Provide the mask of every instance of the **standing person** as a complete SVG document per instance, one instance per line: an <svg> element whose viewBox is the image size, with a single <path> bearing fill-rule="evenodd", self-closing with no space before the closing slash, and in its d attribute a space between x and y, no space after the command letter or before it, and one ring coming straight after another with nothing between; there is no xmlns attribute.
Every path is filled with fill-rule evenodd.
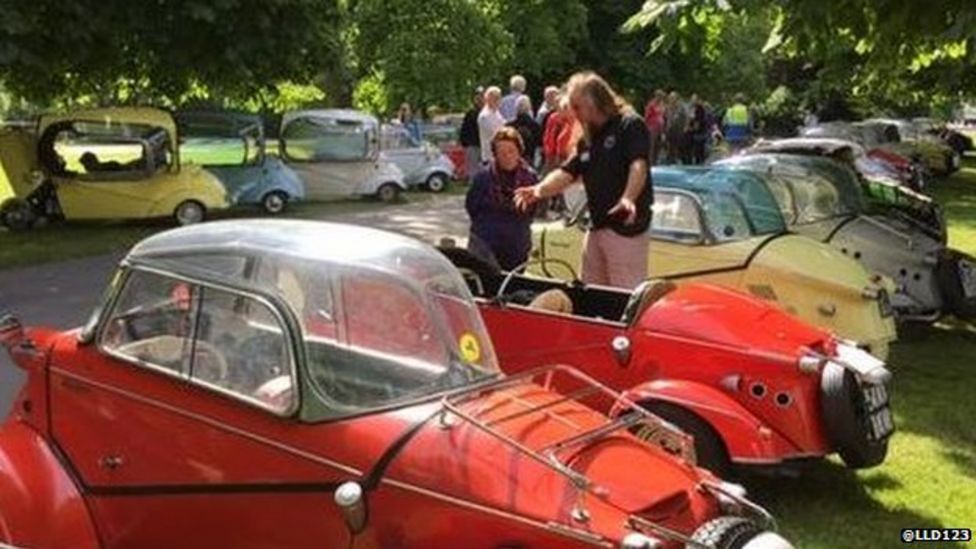
<svg viewBox="0 0 976 549"><path fill-rule="evenodd" d="M419 123L415 119L410 104L404 101L400 106L397 119L402 126L407 130L411 140L415 146L422 143L422 131Z"/></svg>
<svg viewBox="0 0 976 549"><path fill-rule="evenodd" d="M519 97L523 96L527 86L526 79L520 75L513 75L510 80L510 92L502 98L499 107L499 111L505 122L511 122L517 116L517 102Z"/></svg>
<svg viewBox="0 0 976 549"><path fill-rule="evenodd" d="M494 261L504 270L512 271L526 262L531 248L531 224L533 216L531 209L520 209L516 207L515 196L517 189L531 187L538 182L538 178L523 157L524 152L520 134L513 127L503 127L494 136L489 145L494 149L494 161L476 174L466 196L465 207L471 221L468 249L477 256Z"/></svg>
<svg viewBox="0 0 976 549"><path fill-rule="evenodd" d="M684 144L685 132L688 121L687 112L682 104L680 96L676 91L672 91L668 97L668 104L666 110L667 153L666 158L666 163L671 164L676 164L680 162L685 148Z"/></svg>
<svg viewBox="0 0 976 549"><path fill-rule="evenodd" d="M666 96L663 90L659 89L655 91L645 107L644 119L648 129L650 141L649 163L653 166L658 163L661 145L664 136L665 120L665 104Z"/></svg>
<svg viewBox="0 0 976 549"><path fill-rule="evenodd" d="M546 86L544 93L544 99L542 105L540 106L536 115L536 121L540 127L545 128L548 119L552 114L558 110L559 96L559 89L555 86Z"/></svg>
<svg viewBox="0 0 976 549"><path fill-rule="evenodd" d="M507 125L516 129L519 133L522 139L523 147L523 155L526 160L531 166L534 162L536 151L541 143L542 135L542 129L532 115L532 107L530 98L526 95L522 95L517 102L517 114L515 119Z"/></svg>
<svg viewBox="0 0 976 549"><path fill-rule="evenodd" d="M735 95L734 103L726 111L723 122L725 138L731 149L734 151L741 149L747 146L751 140L752 126L750 113L748 108L745 104L745 97L741 92Z"/></svg>
<svg viewBox="0 0 976 549"><path fill-rule="evenodd" d="M690 104L691 114L689 122L689 141L690 145L689 158L691 164L696 165L704 164L707 155L706 152L709 135L709 126L707 114L703 103L698 95L693 94Z"/></svg>
<svg viewBox="0 0 976 549"><path fill-rule="evenodd" d="M546 173L559 167L576 153L577 144L583 136L583 130L570 105L568 97L562 96L559 101L558 109L550 116L544 129L543 144Z"/></svg>
<svg viewBox="0 0 976 549"><path fill-rule="evenodd" d="M576 154L539 184L515 190L515 201L523 211L542 199L562 192L577 180L582 178L592 225L587 233L582 260L582 277L585 282L632 289L647 277L652 196L648 163L649 137L645 122L610 87L600 76L592 72L581 72L572 76L566 86L571 105L584 129L584 138L578 145Z"/></svg>
<svg viewBox="0 0 976 549"><path fill-rule="evenodd" d="M479 141L481 149L481 159L482 163L489 163L492 159L492 151L491 142L495 134L500 128L504 126L505 122L498 110L501 98L501 91L497 86L492 86L487 89L484 94L484 104L478 116L477 120L479 132Z"/></svg>
<svg viewBox="0 0 976 549"><path fill-rule="evenodd" d="M468 178L472 178L480 166L481 158L481 152L478 119L479 114L483 106L483 99L484 89L480 86L475 89L471 107L466 111L460 128L459 137L459 141L465 152L466 173Z"/></svg>

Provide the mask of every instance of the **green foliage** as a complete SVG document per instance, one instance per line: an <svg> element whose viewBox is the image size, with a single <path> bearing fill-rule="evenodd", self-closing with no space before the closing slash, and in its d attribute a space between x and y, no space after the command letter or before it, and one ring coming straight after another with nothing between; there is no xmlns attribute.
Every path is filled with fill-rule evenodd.
<svg viewBox="0 0 976 549"><path fill-rule="evenodd" d="M372 73L358 82L353 92L352 101L354 108L380 116L390 111L390 104L384 74L377 72Z"/></svg>
<svg viewBox="0 0 976 549"><path fill-rule="evenodd" d="M497 82L506 82L510 74L519 73L526 77L532 87L539 91L543 86L563 81L567 73L575 70L576 45L589 41L587 6L582 0L479 0L489 14L497 14L498 21L513 38L513 49L510 62L503 68L505 73L497 75Z"/></svg>
<svg viewBox="0 0 976 549"><path fill-rule="evenodd" d="M510 61L513 50L513 36L483 7L469 0L361 0L352 8L351 17L358 30L353 43L362 75L383 74L389 105L407 101L420 108L445 102L455 104L465 103L475 85L483 83L486 77L495 74Z"/></svg>
<svg viewBox="0 0 976 549"><path fill-rule="evenodd" d="M759 16L770 23L763 34L765 43L761 49L771 77L770 85L787 84L811 103L845 102L862 112L884 111L909 114L927 112L933 104L943 111L963 96L972 94L976 80L976 56L971 55L976 37L976 5L969 0L932 0L924 2L879 2L875 0L705 0L698 2L683 0L648 0L623 26L628 31L655 29L662 34L649 46L660 49L691 40L709 40L714 34L714 24L726 26L738 19ZM703 12L719 15L719 21L696 26ZM727 52L746 50L722 48L723 56L736 57ZM763 27L756 25L750 31L760 33ZM728 64L734 67L749 56ZM744 66L750 75L756 66ZM702 57L710 58L706 48Z"/></svg>
<svg viewBox="0 0 976 549"><path fill-rule="evenodd" d="M250 97L275 82L290 80L309 83L316 75L325 59L333 58L338 51L336 0L173 0L145 2L126 0L35 0L31 2L1 0L0 14L0 78L10 90L29 99L51 100L59 97L94 96L100 101L127 102L180 98L198 84L224 96Z"/></svg>

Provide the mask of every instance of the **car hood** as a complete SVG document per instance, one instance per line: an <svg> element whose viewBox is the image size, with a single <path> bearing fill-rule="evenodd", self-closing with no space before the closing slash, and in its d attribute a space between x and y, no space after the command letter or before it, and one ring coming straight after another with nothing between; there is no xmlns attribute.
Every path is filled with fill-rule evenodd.
<svg viewBox="0 0 976 549"><path fill-rule="evenodd" d="M756 254L752 262L753 267L774 271L777 275L793 281L801 281L813 290L827 292L848 291L859 295L872 281L870 274L860 263L835 248L807 236L796 234L784 235L767 242Z"/></svg>
<svg viewBox="0 0 976 549"><path fill-rule="evenodd" d="M831 337L829 333L804 322L777 307L757 298L722 287L701 283L684 283L663 297L647 310L638 322L640 328L670 336L741 348L765 355L776 355L792 357L803 353L804 349L821 345Z"/></svg>
<svg viewBox="0 0 976 549"><path fill-rule="evenodd" d="M560 396L537 385L523 385L491 392L461 405L466 413L475 414L494 434L454 415L447 428L437 418L418 433L390 468L388 479L540 521L582 526L571 515L580 500L575 486L554 468L538 461L496 436L506 437L524 447L539 449L579 434L578 426L584 429L596 428L607 421L606 417L574 401L563 401L538 412L527 411L527 406L562 400ZM586 528L610 538L619 539L624 533L627 515L636 514L690 534L696 524L717 512L716 500L698 489L703 481L716 481L711 474L623 431L618 432L560 454L561 461L593 482L595 493L586 496L586 509L592 517Z"/></svg>

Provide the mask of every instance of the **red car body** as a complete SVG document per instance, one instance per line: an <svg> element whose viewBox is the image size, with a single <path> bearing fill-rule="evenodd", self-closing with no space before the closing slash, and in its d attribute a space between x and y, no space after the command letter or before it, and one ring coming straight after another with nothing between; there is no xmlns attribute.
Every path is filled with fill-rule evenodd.
<svg viewBox="0 0 976 549"><path fill-rule="evenodd" d="M12 316L0 321L0 342L29 376L10 415L0 428L0 542L33 547L640 547L789 548L787 543L749 519L721 515L732 511L769 518L731 485L692 464L688 438L596 382L568 368L547 368L507 378L490 369L495 354L462 280L441 255L409 239L367 229L295 221L231 221L171 231L144 240L124 260L92 322L81 330L22 329ZM634 413L611 419L549 388L569 384ZM456 362L443 367L422 360L427 351L438 354L446 341ZM638 427L654 431L658 444L648 444L627 431ZM245 373L272 376L252 392ZM321 247L325 241L357 243L353 248ZM395 358L367 345L402 349ZM415 294L420 280L431 293ZM253 316L266 306L270 316ZM424 384L408 385L420 375Z"/></svg>
<svg viewBox="0 0 976 549"><path fill-rule="evenodd" d="M724 473L728 465L786 466L805 458L820 458L838 451L851 467L873 466L884 458L892 426L885 383L890 375L879 360L761 300L716 286L695 283L661 288L650 283L634 292L513 275L506 281L462 253L448 252L457 266L477 279L475 296L496 298L479 300L481 311L505 372L516 373L542 364L561 363L577 367L696 436L696 450L703 465ZM553 288L565 292L574 306L574 314L565 314L512 303L505 293L523 301ZM622 320L635 306L640 312ZM830 384L843 380L843 390Z"/></svg>

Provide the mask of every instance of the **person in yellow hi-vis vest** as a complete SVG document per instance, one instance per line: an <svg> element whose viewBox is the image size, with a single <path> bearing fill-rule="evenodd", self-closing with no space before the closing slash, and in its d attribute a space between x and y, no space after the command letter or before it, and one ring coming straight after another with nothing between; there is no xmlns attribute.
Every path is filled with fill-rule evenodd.
<svg viewBox="0 0 976 549"><path fill-rule="evenodd" d="M733 149L737 149L747 146L751 140L752 136L752 128L749 109L745 104L745 96L740 93L735 95L735 102L726 111L723 121L725 139Z"/></svg>

